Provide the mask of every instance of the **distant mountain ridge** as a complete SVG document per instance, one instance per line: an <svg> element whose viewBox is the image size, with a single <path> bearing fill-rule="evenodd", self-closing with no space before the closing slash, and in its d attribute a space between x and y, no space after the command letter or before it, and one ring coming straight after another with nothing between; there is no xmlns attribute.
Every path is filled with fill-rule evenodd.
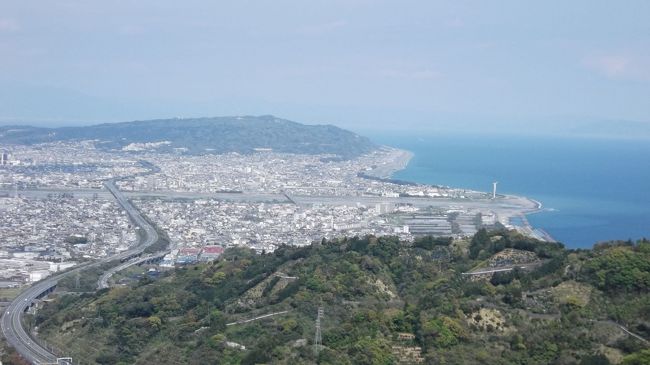
<svg viewBox="0 0 650 365"><path fill-rule="evenodd" d="M243 116L181 119L177 118L92 125L88 126L51 128L24 126L8 126L0 127L0 144L32 144L62 141L89 140L99 140L98 146L104 149L122 149L132 144L157 143L156 151L171 151L175 149L181 149L191 154L218 153L236 152L241 153L250 153L258 149L270 149L277 152L305 154L334 154L346 158L351 158L374 150L377 146L368 139L351 132L332 125L306 125L268 115L263 116Z"/></svg>

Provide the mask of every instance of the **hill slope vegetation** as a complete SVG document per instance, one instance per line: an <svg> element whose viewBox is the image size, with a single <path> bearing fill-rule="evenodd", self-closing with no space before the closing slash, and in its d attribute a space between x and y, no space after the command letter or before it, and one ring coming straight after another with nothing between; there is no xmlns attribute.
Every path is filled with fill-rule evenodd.
<svg viewBox="0 0 650 365"><path fill-rule="evenodd" d="M377 147L366 138L331 125L306 125L270 116L246 116L242 117L227 117L155 120L105 124L77 127L45 128L18 126L0 127L0 144L31 144L62 141L99 140L98 146L105 149L120 149L135 143L160 143L156 150L169 151L181 149L191 154L222 153L228 152L249 153L260 148L273 150L277 152L309 154L335 154L347 159L371 151Z"/></svg>
<svg viewBox="0 0 650 365"><path fill-rule="evenodd" d="M560 244L540 242L509 231L480 232L470 241L424 237L409 245L391 237L345 238L302 247L282 247L272 253L258 255L247 249L228 249L219 261L175 269L154 280L145 276L132 286L118 287L93 294L60 295L30 319L48 341L84 363L115 364L201 364L212 363L235 364L406 364L419 362L437 364L641 364L649 355L646 343L625 333L618 324L643 338L650 338L650 242L616 242L597 246L592 250L569 251ZM523 268L491 275L463 275L474 270L515 265ZM317 309L322 307L322 347L318 351L313 347ZM272 315L248 322L244 321L268 314Z"/></svg>

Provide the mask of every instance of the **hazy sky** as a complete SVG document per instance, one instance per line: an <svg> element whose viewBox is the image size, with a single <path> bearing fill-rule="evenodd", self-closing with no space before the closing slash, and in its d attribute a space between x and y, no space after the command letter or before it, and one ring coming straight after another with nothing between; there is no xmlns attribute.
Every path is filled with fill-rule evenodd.
<svg viewBox="0 0 650 365"><path fill-rule="evenodd" d="M19 121L46 124L102 122L180 116L252 115L269 114L309 123L332 123L353 128L409 126L432 129L495 122L534 129L550 120L623 120L650 122L650 0L522 1L365 1L361 0L185 1L142 0L132 1L45 1L1 0L0 5L0 119L3 123Z"/></svg>

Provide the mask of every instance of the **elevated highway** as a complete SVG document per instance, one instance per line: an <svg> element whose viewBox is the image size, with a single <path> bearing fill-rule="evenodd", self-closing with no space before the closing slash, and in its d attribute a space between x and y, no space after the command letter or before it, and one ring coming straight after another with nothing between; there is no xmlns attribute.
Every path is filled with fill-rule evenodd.
<svg viewBox="0 0 650 365"><path fill-rule="evenodd" d="M118 272L126 269L132 266L142 264L142 263L154 261L162 258L171 251L164 251L159 253L138 257L134 258L121 264L106 271L100 278L97 285L98 289L104 289L109 287L109 280L112 276Z"/></svg>
<svg viewBox="0 0 650 365"><path fill-rule="evenodd" d="M23 315L38 299L45 296L53 290L61 279L84 269L96 267L109 262L137 256L142 254L145 248L157 242L159 237L155 229L127 199L123 193L116 187L114 179L105 182L105 187L115 198L119 204L127 213L134 224L142 230L141 240L136 246L117 254L92 263L85 264L68 271L54 275L29 287L18 295L8 306L2 316L0 327L5 338L10 345L28 361L34 364L71 364L70 360L63 360L32 337L24 327L23 322Z"/></svg>

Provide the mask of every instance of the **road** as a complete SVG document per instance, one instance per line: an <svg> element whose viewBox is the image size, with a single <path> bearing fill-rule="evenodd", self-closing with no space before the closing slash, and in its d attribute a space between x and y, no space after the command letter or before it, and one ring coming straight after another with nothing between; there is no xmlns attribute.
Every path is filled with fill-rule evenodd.
<svg viewBox="0 0 650 365"><path fill-rule="evenodd" d="M183 199L212 198L241 201L287 201L287 197L281 194L256 193L248 192L240 194L223 193L211 194L167 192L136 192L124 193L118 190L114 179L105 182L106 190L91 189L81 190L34 190L20 191L20 195L37 196L46 196L50 193L54 194L66 192L86 196L106 196L110 193L127 213L136 226L143 230L142 240L136 247L104 259L48 278L23 291L7 308L0 323L2 331L9 344L16 348L18 352L30 362L37 364L57 361L55 355L32 339L22 325L22 316L35 300L54 288L60 279L82 269L101 265L114 260L120 260L141 254L145 248L158 240L158 235L154 227L146 221L143 217L127 199L127 195L131 197L154 197L170 199ZM481 200L438 198L398 198L355 196L298 196L292 195L291 199L297 204L312 205L310 204L347 205L357 203L369 205L380 203L407 203L416 206L454 207L462 209L477 208L493 210L506 217L539 210L537 203L522 197L508 196L495 200ZM104 274L97 284L101 287L107 287L109 277L116 272L134 264L137 258L110 270Z"/></svg>
<svg viewBox="0 0 650 365"><path fill-rule="evenodd" d="M137 257L126 262L122 264L112 268L106 271L100 278L97 285L98 289L104 289L109 287L109 280L114 274L127 268L150 260L158 259L163 257L171 251L165 251L155 254L153 254L141 257Z"/></svg>
<svg viewBox="0 0 650 365"><path fill-rule="evenodd" d="M461 273L461 275L477 275L490 274L498 272L504 272L511 271L517 268L524 270L534 268L541 265L545 261L536 261L529 263L512 265L496 267L488 268L483 268Z"/></svg>
<svg viewBox="0 0 650 365"><path fill-rule="evenodd" d="M56 363L57 359L56 355L34 340L23 326L22 319L23 315L27 310L37 299L53 289L57 284L59 280L80 270L98 266L111 261L123 259L132 256L141 254L145 248L157 242L159 237L154 227L148 223L135 207L128 201L126 197L115 185L115 180L105 181L105 186L127 213L134 224L143 230L142 240L133 248L95 262L80 266L68 271L50 277L33 285L19 294L6 309L0 322L2 333L9 344L28 361L34 364Z"/></svg>
<svg viewBox="0 0 650 365"><path fill-rule="evenodd" d="M35 364L50 363L55 363L57 358L56 356L32 339L22 325L22 315L35 299L55 286L57 282L63 275L41 281L18 295L7 308L2 318L1 325L3 334L8 343L12 346L28 361Z"/></svg>
<svg viewBox="0 0 650 365"><path fill-rule="evenodd" d="M230 326L239 324L243 324L247 323L266 318L278 315L284 314L290 312L287 310L283 311L267 314L256 317L244 320L242 320L230 323L227 323L226 326Z"/></svg>
<svg viewBox="0 0 650 365"><path fill-rule="evenodd" d="M460 274L464 275L478 275L489 274L499 272L504 272L511 271L515 268L513 267L509 267L505 268L497 268L489 270L478 271L470 272L464 272ZM525 267L521 267L522 269Z"/></svg>
<svg viewBox="0 0 650 365"><path fill-rule="evenodd" d="M618 328L628 335L633 337L640 341L646 345L650 345L650 341L649 341L637 334L632 332L627 328L617 322L616 322L612 320L590 320L591 322L595 322L607 324Z"/></svg>
<svg viewBox="0 0 650 365"><path fill-rule="evenodd" d="M336 206L362 204L368 206L373 206L380 203L407 204L417 207L433 207L445 209L476 209L493 211L506 223L512 218L535 212L540 210L540 203L524 197L509 195L505 195L496 200L486 199L466 199L419 197L348 196L326 195L289 195L281 193L271 193L247 191L240 193L206 193L163 191L130 191L122 193L129 198L151 198L168 200L185 199L214 199L228 201L255 202L275 202L290 203L309 206L314 204ZM28 197L45 198L50 194L70 193L77 197L96 197L106 198L109 191L94 189L31 189L17 191L20 195ZM4 194L11 195L14 191L8 190L0 190L0 195Z"/></svg>

